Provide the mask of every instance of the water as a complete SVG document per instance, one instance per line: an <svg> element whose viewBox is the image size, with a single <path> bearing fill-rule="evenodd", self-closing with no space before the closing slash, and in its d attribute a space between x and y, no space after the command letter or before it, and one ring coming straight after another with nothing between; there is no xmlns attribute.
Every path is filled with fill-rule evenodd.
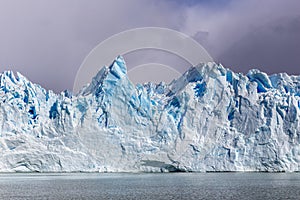
<svg viewBox="0 0 300 200"><path fill-rule="evenodd" d="M203 173L141 174L83 174L0 174L0 199L144 199L142 200L151 199L300 199L300 173Z"/></svg>

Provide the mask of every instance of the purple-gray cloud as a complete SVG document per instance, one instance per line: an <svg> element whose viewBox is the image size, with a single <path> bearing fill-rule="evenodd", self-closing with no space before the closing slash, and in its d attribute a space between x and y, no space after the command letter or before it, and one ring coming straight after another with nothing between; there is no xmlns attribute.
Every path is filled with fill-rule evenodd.
<svg viewBox="0 0 300 200"><path fill-rule="evenodd" d="M300 15L299 11L300 5L300 1L294 0L280 1L282 0L253 0L249 1L243 0L233 0L222 8L217 9L215 8L211 9L206 6L197 5L186 8L186 19L185 26L180 30L194 36L200 42L201 42L217 61L228 67L236 71L245 73L252 68L258 68L269 73L287 72L291 74L300 74L300 56L297 55L300 53Z"/></svg>
<svg viewBox="0 0 300 200"><path fill-rule="evenodd" d="M52 89L57 92L66 89L72 89L75 76L78 69L85 56L99 43L108 37L122 31L133 28L147 26L153 26L168 27L176 29L180 26L180 16L175 12L169 12L169 9L174 10L168 4L156 1L138 0L131 0L123 1L115 0L105 1L91 0L87 1L83 0L54 0L50 1L42 0L26 0L22 1L14 0L0 0L0 71L8 69L19 71L33 81L38 83L47 88Z"/></svg>
<svg viewBox="0 0 300 200"><path fill-rule="evenodd" d="M183 4L176 1L167 0L163 1L155 0L129 0L123 1L113 0L104 2L95 0L54 0L50 1L42 0L0 0L0 70L11 69L22 73L33 81L57 92L66 89L71 89L77 71L81 63L90 50L106 38L121 31L133 28L147 26L155 26L171 28L192 36L202 44L217 61L234 70L244 72L251 68L259 68L269 73L273 73L285 71L291 74L300 74L300 17L299 11L300 1L296 0L267 0L263 1L257 0L248 1L244 0L232 0L227 3L222 2L220 6L215 2L212 6L204 1ZM129 56L129 64L134 62L135 58L148 61L152 56L142 56L138 54ZM156 55L155 62L162 61L165 56ZM176 60L173 65L181 63Z"/></svg>

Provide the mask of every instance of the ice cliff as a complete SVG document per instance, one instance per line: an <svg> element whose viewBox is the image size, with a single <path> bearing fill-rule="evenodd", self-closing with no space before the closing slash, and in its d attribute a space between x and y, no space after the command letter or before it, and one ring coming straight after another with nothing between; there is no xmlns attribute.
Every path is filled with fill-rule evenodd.
<svg viewBox="0 0 300 200"><path fill-rule="evenodd" d="M194 171L199 172L216 171L300 171L300 76L290 76L286 74L268 75L257 70L252 70L246 75L235 73L219 64L213 63L200 64L191 68L178 79L169 84L161 83L157 84L151 83L134 85L128 78L125 63L122 57L118 57L109 67L102 68L89 84L76 95L66 92L56 94L32 83L21 74L8 71L1 73L0 79L0 172L28 171L51 172L79 171L126 172L144 171L149 172L172 171Z"/></svg>

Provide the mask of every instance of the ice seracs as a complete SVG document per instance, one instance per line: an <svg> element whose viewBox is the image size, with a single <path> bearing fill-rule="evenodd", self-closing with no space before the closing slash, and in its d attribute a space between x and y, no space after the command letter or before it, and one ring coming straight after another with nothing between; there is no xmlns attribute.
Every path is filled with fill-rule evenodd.
<svg viewBox="0 0 300 200"><path fill-rule="evenodd" d="M300 113L300 77L284 74L268 75L258 70L252 70L246 75L235 73L219 64L213 63L203 63L191 68L179 78L169 83L150 83L134 85L128 78L125 62L120 56L109 66L103 67L88 85L75 95L67 91L56 94L32 83L20 74L7 71L0 74L0 172L27 171L51 172L76 171L122 172L143 171L147 172L174 171L193 171L197 172L216 171L299 171L300 155Z"/></svg>

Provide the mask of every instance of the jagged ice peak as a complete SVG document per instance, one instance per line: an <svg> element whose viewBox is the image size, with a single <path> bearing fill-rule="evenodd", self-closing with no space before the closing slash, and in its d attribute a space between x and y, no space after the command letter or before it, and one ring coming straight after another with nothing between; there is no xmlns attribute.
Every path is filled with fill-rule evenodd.
<svg viewBox="0 0 300 200"><path fill-rule="evenodd" d="M170 83L147 83L134 85L128 78L124 59L120 55L110 66L102 68L87 86L82 89L76 96L65 91L60 94L56 94L32 83L20 74L7 71L0 75L0 172L30 171L49 172L75 171L124 172L140 171L155 172L180 171L193 171L197 172L216 171L300 171L300 77L283 74L268 75L258 70L251 70L245 75L231 71L216 63L203 63L191 68L180 77Z"/></svg>

